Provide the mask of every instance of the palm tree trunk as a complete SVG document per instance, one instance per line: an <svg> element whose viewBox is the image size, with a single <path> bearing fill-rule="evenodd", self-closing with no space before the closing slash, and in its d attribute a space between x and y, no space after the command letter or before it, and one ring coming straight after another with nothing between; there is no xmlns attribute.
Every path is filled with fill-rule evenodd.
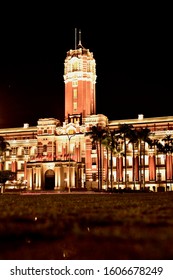
<svg viewBox="0 0 173 280"><path fill-rule="evenodd" d="M108 148L106 148L107 154L107 174L106 179L107 189L108 191L109 181L109 152Z"/></svg>
<svg viewBox="0 0 173 280"><path fill-rule="evenodd" d="M100 189L100 162L99 149L98 142L97 144L97 158L98 172L98 192Z"/></svg>
<svg viewBox="0 0 173 280"><path fill-rule="evenodd" d="M100 150L100 190L102 190L102 150L101 141L99 142Z"/></svg>
<svg viewBox="0 0 173 280"><path fill-rule="evenodd" d="M127 158L126 151L127 153L126 148L126 137L124 137L124 145L125 159L125 188L127 188Z"/></svg>
<svg viewBox="0 0 173 280"><path fill-rule="evenodd" d="M5 187L5 183L4 183L2 184L1 185L1 194L5 193L4 192Z"/></svg>
<svg viewBox="0 0 173 280"><path fill-rule="evenodd" d="M113 189L113 159L112 150L111 152L111 158L110 162L111 172L111 192Z"/></svg>
<svg viewBox="0 0 173 280"><path fill-rule="evenodd" d="M140 139L139 148L140 152L139 150L140 154L139 164L140 170L140 191L142 188L142 158L141 145L141 141Z"/></svg>
<svg viewBox="0 0 173 280"><path fill-rule="evenodd" d="M144 145L143 156L143 186L145 190L145 143L144 141Z"/></svg>
<svg viewBox="0 0 173 280"><path fill-rule="evenodd" d="M168 158L169 153L168 156L166 153L165 158L165 175L166 189L167 192L167 182L168 184L167 175L167 161L169 157Z"/></svg>

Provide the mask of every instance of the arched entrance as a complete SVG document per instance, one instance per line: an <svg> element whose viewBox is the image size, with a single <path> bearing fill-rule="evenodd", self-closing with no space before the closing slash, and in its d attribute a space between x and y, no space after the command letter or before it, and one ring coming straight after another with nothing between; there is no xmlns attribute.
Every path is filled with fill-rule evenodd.
<svg viewBox="0 0 173 280"><path fill-rule="evenodd" d="M52 170L50 169L46 171L45 174L45 190L54 190L55 184L55 172Z"/></svg>

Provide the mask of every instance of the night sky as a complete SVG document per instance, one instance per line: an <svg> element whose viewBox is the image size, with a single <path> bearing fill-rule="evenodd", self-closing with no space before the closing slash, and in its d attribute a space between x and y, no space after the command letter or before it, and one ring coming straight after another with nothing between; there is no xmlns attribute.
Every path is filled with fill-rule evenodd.
<svg viewBox="0 0 173 280"><path fill-rule="evenodd" d="M75 48L75 28L81 29L82 45L93 53L96 63L97 82L96 86L97 114L101 113L106 115L111 120L116 120L132 118L137 118L139 114L144 114L144 117L150 117L169 116L173 115L172 95L173 91L173 69L172 16L170 16L170 7L144 7L132 7L103 9L101 14L96 11L89 12L87 8L89 14L79 18L74 15L66 21L67 11L62 13L54 7L40 7L40 11L27 7L19 7L23 10L13 12L13 7L1 9L0 30L0 128L15 127L21 127L25 123L36 126L38 118L56 118L64 122L64 83L63 79L64 69L64 61L68 50Z"/></svg>

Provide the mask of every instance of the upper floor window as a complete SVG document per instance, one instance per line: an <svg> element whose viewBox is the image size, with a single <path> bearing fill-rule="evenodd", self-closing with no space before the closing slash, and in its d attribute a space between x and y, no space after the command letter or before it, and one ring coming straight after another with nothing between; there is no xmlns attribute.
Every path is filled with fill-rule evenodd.
<svg viewBox="0 0 173 280"><path fill-rule="evenodd" d="M76 111L77 109L77 102L73 102L73 110Z"/></svg>
<svg viewBox="0 0 173 280"><path fill-rule="evenodd" d="M72 67L72 71L76 71L80 68L79 67L78 61L74 61Z"/></svg>
<svg viewBox="0 0 173 280"><path fill-rule="evenodd" d="M95 150L96 150L96 143L92 143L92 149Z"/></svg>
<svg viewBox="0 0 173 280"><path fill-rule="evenodd" d="M72 87L77 87L78 85L78 80L73 80L72 83Z"/></svg>
<svg viewBox="0 0 173 280"><path fill-rule="evenodd" d="M74 89L73 92L73 98L76 99L77 99L77 89Z"/></svg>
<svg viewBox="0 0 173 280"><path fill-rule="evenodd" d="M11 153L12 155L16 155L17 153L17 147L12 147L11 149Z"/></svg>
<svg viewBox="0 0 173 280"><path fill-rule="evenodd" d="M10 163L8 163L7 170L12 170L12 164Z"/></svg>
<svg viewBox="0 0 173 280"><path fill-rule="evenodd" d="M24 170L24 163L21 163L21 170Z"/></svg>
<svg viewBox="0 0 173 280"><path fill-rule="evenodd" d="M96 165L96 158L92 158L92 165Z"/></svg>
<svg viewBox="0 0 173 280"><path fill-rule="evenodd" d="M43 152L47 152L47 145L43 145Z"/></svg>
<svg viewBox="0 0 173 280"><path fill-rule="evenodd" d="M29 154L29 147L24 147L24 154L27 155Z"/></svg>

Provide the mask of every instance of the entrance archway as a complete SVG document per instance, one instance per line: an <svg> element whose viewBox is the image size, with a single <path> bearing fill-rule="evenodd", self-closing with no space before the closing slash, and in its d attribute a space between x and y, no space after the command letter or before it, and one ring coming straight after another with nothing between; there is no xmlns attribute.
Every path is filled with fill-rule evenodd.
<svg viewBox="0 0 173 280"><path fill-rule="evenodd" d="M55 172L52 170L50 169L46 171L45 174L45 190L54 190L55 184Z"/></svg>

